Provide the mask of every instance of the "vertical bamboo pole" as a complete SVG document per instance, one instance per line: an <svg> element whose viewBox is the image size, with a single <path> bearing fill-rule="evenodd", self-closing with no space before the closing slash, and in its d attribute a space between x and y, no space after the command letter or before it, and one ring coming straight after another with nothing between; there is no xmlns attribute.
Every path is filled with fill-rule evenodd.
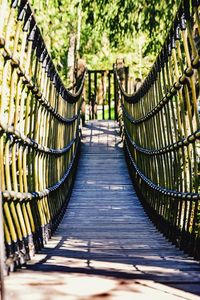
<svg viewBox="0 0 200 300"><path fill-rule="evenodd" d="M3 208L2 197L2 193L0 189L0 295L2 300L4 299L4 262L5 258L4 247L4 238L3 221L3 211L2 213Z"/></svg>

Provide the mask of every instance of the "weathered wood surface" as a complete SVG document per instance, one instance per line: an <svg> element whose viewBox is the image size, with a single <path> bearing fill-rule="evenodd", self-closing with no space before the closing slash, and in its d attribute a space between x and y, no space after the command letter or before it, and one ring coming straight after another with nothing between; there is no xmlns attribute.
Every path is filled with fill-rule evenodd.
<svg viewBox="0 0 200 300"><path fill-rule="evenodd" d="M98 299L200 299L200 267L198 263L185 255L163 237L155 228L143 210L134 190L128 173L123 153L121 140L117 132L118 130L117 124L113 122L93 121L83 131L83 137L82 153L76 180L69 205L62 222L51 240L40 254L36 256L26 270L22 270L6 279L7 299L23 300L28 299L78 299L83 300Z"/></svg>

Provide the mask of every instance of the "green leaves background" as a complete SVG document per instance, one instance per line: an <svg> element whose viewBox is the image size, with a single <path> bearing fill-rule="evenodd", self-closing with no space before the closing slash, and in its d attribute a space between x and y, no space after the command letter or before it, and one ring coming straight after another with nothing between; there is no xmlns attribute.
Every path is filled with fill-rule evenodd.
<svg viewBox="0 0 200 300"><path fill-rule="evenodd" d="M131 73L136 77L140 75L141 72L144 77L146 75L160 48L169 29L180 1L178 0L145 0L96 0L92 1L88 0L82 0L81 6L82 10L80 56L86 59L88 67L92 69L107 69L111 68L117 57L124 57L127 65L129 65ZM31 0L30 2L35 10L36 16L50 52L61 75L64 81L67 73L67 54L69 43L69 36L70 32L77 33L78 13L79 0Z"/></svg>

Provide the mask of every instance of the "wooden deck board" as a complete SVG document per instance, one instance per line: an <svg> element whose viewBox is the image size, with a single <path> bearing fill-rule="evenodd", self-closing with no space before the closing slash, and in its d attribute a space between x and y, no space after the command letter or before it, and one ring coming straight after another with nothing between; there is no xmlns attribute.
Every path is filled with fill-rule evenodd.
<svg viewBox="0 0 200 300"><path fill-rule="evenodd" d="M99 122L95 121L83 129L83 137L82 151L76 180L69 205L65 215L55 234L46 246L44 250L31 261L26 270L22 270L6 279L7 300L13 299L17 300L32 299L36 300L67 299L93 300L104 299L192 299L200 299L200 267L198 263L190 258L164 238L162 234L158 232L144 211L138 199L131 183L123 154L121 140L118 134L118 128L115 122Z"/></svg>

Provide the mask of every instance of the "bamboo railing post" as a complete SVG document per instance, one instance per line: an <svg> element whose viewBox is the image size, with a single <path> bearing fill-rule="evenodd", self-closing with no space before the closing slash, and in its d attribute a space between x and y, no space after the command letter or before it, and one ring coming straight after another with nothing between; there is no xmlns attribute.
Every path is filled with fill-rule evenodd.
<svg viewBox="0 0 200 300"><path fill-rule="evenodd" d="M55 229L62 215L67 203L78 157L78 150L79 138L77 132L80 120L80 102L85 76L85 71L80 80L79 85L76 86L76 92L72 93L64 87L45 45L31 8L29 2L20 0L21 1L12 1L11 5L4 0L0 7L0 81L2 85L1 89L0 114L0 156L1 186L3 198L4 231L6 252L6 268L11 271L25 263L37 251L46 243L51 234L51 231Z"/></svg>
<svg viewBox="0 0 200 300"><path fill-rule="evenodd" d="M2 300L4 300L4 275L5 265L5 261L4 238L3 221L3 210L2 193L0 189L0 295Z"/></svg>
<svg viewBox="0 0 200 300"><path fill-rule="evenodd" d="M125 133L125 151L128 163L139 195L148 212L160 230L179 247L199 259L200 255L199 247L200 243L200 144L200 116L199 105L200 75L199 54L200 30L199 11L200 7L197 1L186 1L182 0L177 13L164 45L151 70L141 86L135 93L129 95L121 84L116 69L115 74L119 88L123 101L122 106L123 118L121 131Z"/></svg>

